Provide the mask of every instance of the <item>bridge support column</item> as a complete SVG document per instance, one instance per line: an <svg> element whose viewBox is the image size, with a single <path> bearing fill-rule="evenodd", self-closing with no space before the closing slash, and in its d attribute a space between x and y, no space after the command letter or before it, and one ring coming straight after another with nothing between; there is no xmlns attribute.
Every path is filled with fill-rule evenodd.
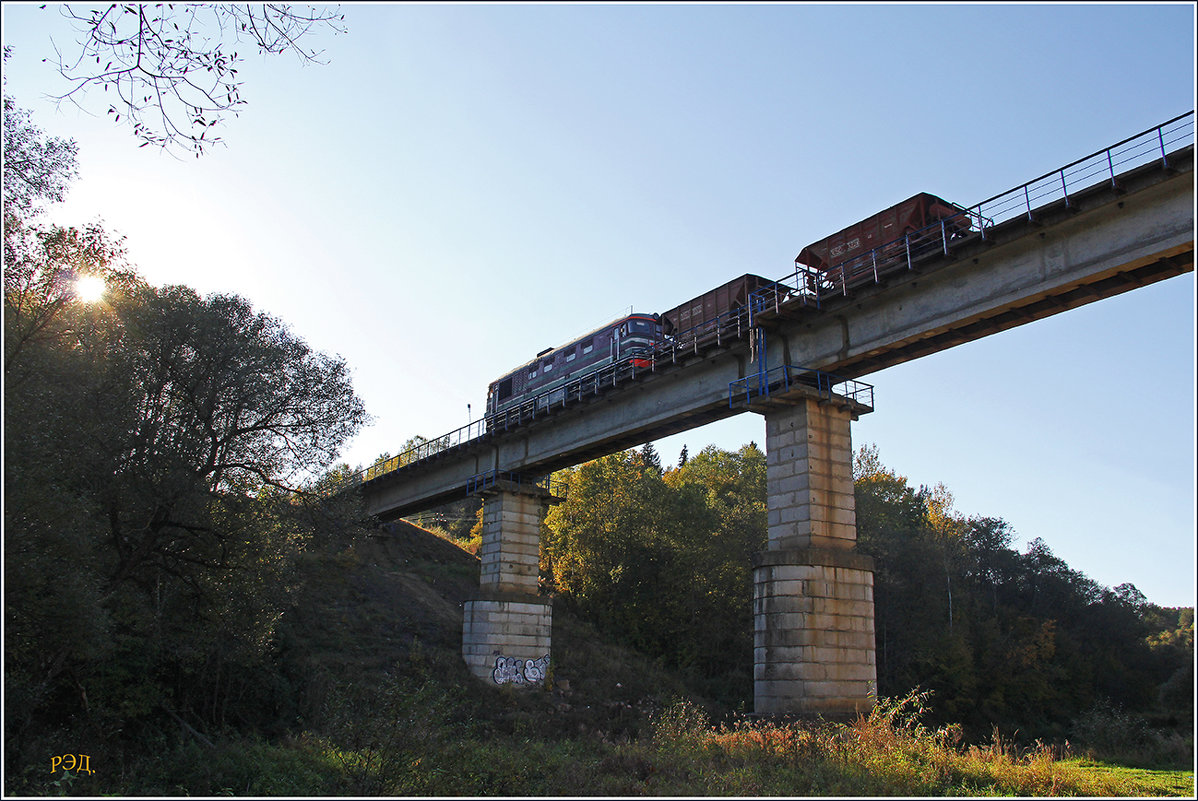
<svg viewBox="0 0 1198 801"><path fill-rule="evenodd" d="M553 498L539 487L502 481L482 493L484 497L480 590L478 597L464 604L462 652L469 669L476 677L495 684L536 685L542 683L549 663L551 640L551 601L538 595L539 547L541 523L546 505Z"/></svg>
<svg viewBox="0 0 1198 801"><path fill-rule="evenodd" d="M754 644L755 712L760 715L809 714L842 717L869 710L875 701L876 687L872 559L853 550L856 540L850 423L854 416L852 409L812 398L801 398L766 411L767 441L768 549L754 558Z"/></svg>

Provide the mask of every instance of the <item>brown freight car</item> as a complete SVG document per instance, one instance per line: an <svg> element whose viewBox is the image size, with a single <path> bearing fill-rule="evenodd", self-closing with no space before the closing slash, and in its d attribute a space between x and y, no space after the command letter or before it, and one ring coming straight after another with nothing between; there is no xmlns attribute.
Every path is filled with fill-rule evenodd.
<svg viewBox="0 0 1198 801"><path fill-rule="evenodd" d="M803 248L796 258L796 262L822 272L829 271L844 262L940 221L944 219L950 238L969 232L971 221L963 208L928 193L920 193L894 206Z"/></svg>
<svg viewBox="0 0 1198 801"><path fill-rule="evenodd" d="M753 274L746 274L701 295L662 314L663 334L676 336L697 336L727 324L736 311L747 308L752 293L766 287L780 287L776 282Z"/></svg>

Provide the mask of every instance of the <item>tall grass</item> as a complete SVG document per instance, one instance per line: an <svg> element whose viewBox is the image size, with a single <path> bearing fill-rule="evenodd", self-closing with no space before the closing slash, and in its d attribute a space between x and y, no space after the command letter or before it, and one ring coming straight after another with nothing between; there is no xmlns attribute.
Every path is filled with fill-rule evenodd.
<svg viewBox="0 0 1198 801"><path fill-rule="evenodd" d="M1172 784L1146 784L1139 774L1095 769L1065 748L1039 744L1021 747L997 734L984 745L961 745L959 726L929 730L922 722L930 695L917 692L900 699L882 699L872 712L848 723L816 721L755 721L746 718L714 726L700 706L682 700L655 713L646 737L613 740L598 734L542 740L526 729L521 735L485 736L458 726L458 735L424 732L422 745L409 739L390 757L360 745L353 751L338 750L327 738L316 744L355 793L387 795L520 795L617 796L640 795L912 796L979 795L1053 796L1188 795L1193 784L1175 776Z"/></svg>
<svg viewBox="0 0 1198 801"><path fill-rule="evenodd" d="M347 682L329 690L317 728L276 742L234 736L207 749L190 740L157 749L155 756L125 767L118 777L83 777L68 788L29 776L21 794L216 795L489 796L945 796L949 795L1082 796L1193 795L1193 774L1120 770L1086 761L1066 746L1018 745L995 731L989 743L963 744L960 726L926 727L930 693L913 693L898 699L880 699L874 710L851 721L734 719L714 724L702 706L677 700L654 710L639 733L610 734L551 726L546 702L559 696L535 691L512 692L437 681L445 666L430 658L428 669L389 674L372 683Z"/></svg>

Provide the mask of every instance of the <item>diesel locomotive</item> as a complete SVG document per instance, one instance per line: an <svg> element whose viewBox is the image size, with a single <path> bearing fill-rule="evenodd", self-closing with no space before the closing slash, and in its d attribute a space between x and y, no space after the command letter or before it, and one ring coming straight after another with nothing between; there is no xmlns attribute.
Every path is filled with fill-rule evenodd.
<svg viewBox="0 0 1198 801"><path fill-rule="evenodd" d="M533 397L538 397L545 407L559 399L555 394L564 395L566 382L608 365L628 361L637 367L647 367L655 347L662 339L662 320L659 314L632 314L607 324L565 345L543 351L530 361L491 383L488 392L486 410L488 419Z"/></svg>
<svg viewBox="0 0 1198 801"><path fill-rule="evenodd" d="M497 415L536 397L537 411L559 402L566 396L567 385L579 378L611 366L630 365L634 368L648 368L653 365L656 354L668 345L683 345L718 337L741 318L740 313L748 304L750 294L765 286L780 287L777 283L756 275L746 274L662 314L635 313L615 320L565 345L543 351L530 361L492 382L488 389L486 416L489 422Z"/></svg>

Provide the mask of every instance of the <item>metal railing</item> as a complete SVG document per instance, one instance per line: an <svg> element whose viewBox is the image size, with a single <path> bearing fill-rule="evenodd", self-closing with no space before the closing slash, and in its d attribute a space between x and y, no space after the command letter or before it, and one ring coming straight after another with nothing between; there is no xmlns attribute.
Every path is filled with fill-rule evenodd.
<svg viewBox="0 0 1198 801"><path fill-rule="evenodd" d="M552 475L533 477L518 473L493 469L470 477L466 483L466 491L467 495L477 494L503 481L521 487L530 487L542 490L557 498L565 499L567 492L567 483L553 479Z"/></svg>
<svg viewBox="0 0 1198 801"><path fill-rule="evenodd" d="M953 247L977 237L984 239L995 225L1023 216L1034 221L1036 209L1062 200L1067 208L1079 192L1108 181L1118 191L1118 173L1158 161L1164 169L1170 169L1169 155L1194 140L1194 110L1145 131L967 208L960 206L960 213L908 234L824 271L796 263L793 273L750 295L748 308L735 309L664 340L652 350L579 376L508 408L416 446L356 473L350 481L365 482L415 463L441 455L500 431L523 425L554 410L616 388L644 375L731 341L748 338L756 314L798 304L820 306L822 300L833 295L847 295L852 288L874 283L900 270L909 270L922 260L951 253ZM816 370L789 365L730 383L730 404L734 385L743 384L745 393L761 392L760 380L780 371L784 383ZM840 394L872 408L872 386L837 378L848 390Z"/></svg>
<svg viewBox="0 0 1198 801"><path fill-rule="evenodd" d="M358 472L351 480L355 482L368 481L413 463L446 453L462 445L477 439L486 433L485 420L477 420L436 438L424 441L394 456L379 461L367 468Z"/></svg>
<svg viewBox="0 0 1198 801"><path fill-rule="evenodd" d="M978 237L985 240L996 225L1022 217L1034 222L1036 210L1060 201L1069 209L1078 192L1106 183L1119 192L1118 174L1158 161L1163 169L1170 169L1170 155L1194 140L1194 110L1124 140L967 208L960 207L961 212L886 243L826 270L820 270L796 262L794 273L779 280L784 292L818 307L823 299L833 295L847 295L854 287L877 282L896 271L912 269L916 263L935 255L949 255L953 247L963 241ZM753 294L750 305L757 309L778 308L786 298L774 287L766 287Z"/></svg>
<svg viewBox="0 0 1198 801"><path fill-rule="evenodd" d="M832 400L838 397L848 399L872 411L874 404L874 386L851 378L847 379L811 368L793 365L784 365L773 369L748 376L729 383L729 408L733 408L738 399L749 405L754 397L767 397L775 393L785 393L795 386L805 386L816 390L821 399Z"/></svg>
<svg viewBox="0 0 1198 801"><path fill-rule="evenodd" d="M1108 182L1113 189L1119 190L1118 174L1133 168L1159 161L1163 168L1169 169L1169 153L1184 144L1192 143L1194 136L1194 111L1190 111L1147 130L970 207L969 211L998 223L1021 216L1034 221L1034 209L1062 199L1066 207L1071 207L1071 196L1084 189Z"/></svg>

